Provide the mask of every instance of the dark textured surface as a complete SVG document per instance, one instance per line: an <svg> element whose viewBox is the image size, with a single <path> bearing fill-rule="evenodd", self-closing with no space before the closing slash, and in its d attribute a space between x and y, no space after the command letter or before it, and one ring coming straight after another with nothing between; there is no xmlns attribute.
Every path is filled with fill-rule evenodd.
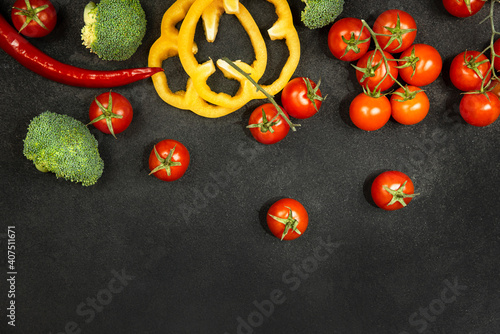
<svg viewBox="0 0 500 334"><path fill-rule="evenodd" d="M489 40L489 24L478 25L488 10L464 20L451 17L438 1L347 1L342 15L364 18L370 25L383 10L397 7L413 14L419 28L416 41L436 46L444 60L443 75L426 88L432 108L425 120L416 126L403 126L391 121L381 130L369 134L354 127L347 118L349 102L360 92L350 65L332 58L326 43L328 27L310 32L300 24L301 1L290 1L302 45L302 57L295 75L322 79L322 91L329 96L318 115L301 122L302 127L275 146L258 145L244 127L250 112L262 102L254 100L241 110L221 119L207 119L168 106L157 96L150 79L113 90L129 98L136 111L131 127L116 140L95 130L106 169L97 185L86 188L38 172L22 154L22 143L29 120L45 110L66 113L86 123L91 99L106 90L77 88L51 82L27 70L0 51L1 241L2 278L6 276L6 225L17 226L16 328L0 329L1 333L161 333L218 334L239 333L362 334L394 333L487 334L500 333L499 252L500 248L498 122L484 129L465 125L458 113L460 95L447 78L452 57L465 49L483 49ZM159 35L162 15L173 1L142 1L148 20L148 32L136 55L124 62L105 62L87 52L80 42L81 13L86 1L55 0L60 20L53 34L32 43L59 61L86 68L111 69L146 66L149 48ZM420 195L404 210L389 213L374 207L366 194L371 180L380 171L396 168L410 175ZM311 215L308 231L296 241L282 242L267 233L263 225L266 210L276 199L289 196L302 202ZM185 176L174 183L164 183L148 175L147 157L154 143L166 138L178 139L190 149L192 162ZM217 42L209 47L199 36L200 57L252 59L252 50L233 18L223 18ZM264 31L273 22L272 7L265 1L245 1ZM268 42L270 61L264 80L271 80L287 55L281 43ZM177 89L182 87L184 78L177 59L169 61L168 73ZM1 328L6 328L7 291L4 278L1 287ZM131 276L122 291L110 295L123 284L115 277L121 273ZM8 18L11 1L0 1L0 13ZM236 89L215 76L213 83L219 89ZM98 298L107 305L91 308L92 299ZM260 320L256 303L268 308ZM263 300L276 300L272 308ZM448 286L460 285L454 294ZM256 325L250 329L242 321Z"/></svg>

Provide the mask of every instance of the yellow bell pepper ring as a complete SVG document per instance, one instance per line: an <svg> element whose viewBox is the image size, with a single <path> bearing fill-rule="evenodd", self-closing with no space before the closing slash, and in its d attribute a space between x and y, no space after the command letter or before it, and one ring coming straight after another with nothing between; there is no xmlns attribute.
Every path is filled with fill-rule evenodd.
<svg viewBox="0 0 500 334"><path fill-rule="evenodd" d="M188 79L185 91L172 92L168 85L166 74L162 71L159 75L153 75L152 78L155 89L162 100L171 105L179 109L190 110L201 116L211 118L222 117L238 109L236 108L230 109L212 105L200 98L193 85L191 79ZM183 20L189 9L195 0L177 0L165 13L162 19L161 28L161 35L151 47L148 59L148 64L155 64L155 66L161 67L163 62L167 59L178 55L178 38L179 32L176 27L177 23ZM192 53L196 53L197 49L194 43ZM207 19L215 20L208 15Z"/></svg>
<svg viewBox="0 0 500 334"><path fill-rule="evenodd" d="M240 82L240 88L234 96L223 92L217 93L212 91L207 82L208 78L215 72L215 65L211 59L200 65L192 52L197 23L205 11L220 13L224 8L224 4L223 0L196 0L191 7L185 17L179 32L178 49L180 61L186 72L193 80L194 86L201 98L213 104L227 108L234 108L239 109L255 97L255 88L251 83L238 73L234 73L233 77ZM253 79L257 81L261 78L265 71L267 63L267 47L258 27L253 18L246 8L240 3L238 7L240 9L235 14L250 38L251 43L254 49L255 57L255 61L245 69Z"/></svg>
<svg viewBox="0 0 500 334"><path fill-rule="evenodd" d="M278 78L271 85L262 85L262 88L272 95L279 93L286 85L294 73L299 63L300 57L300 42L298 34L294 26L292 14L288 2L284 0L266 0L275 6L275 9L278 19L268 31L268 34L271 40L278 40L285 39L285 42L289 51L289 56ZM255 95L254 98L259 99L266 98L263 93L254 91Z"/></svg>

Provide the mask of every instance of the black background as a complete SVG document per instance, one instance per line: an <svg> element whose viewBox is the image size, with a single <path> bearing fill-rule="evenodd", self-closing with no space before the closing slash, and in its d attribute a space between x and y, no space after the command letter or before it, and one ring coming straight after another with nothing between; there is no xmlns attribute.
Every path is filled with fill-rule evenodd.
<svg viewBox="0 0 500 334"><path fill-rule="evenodd" d="M351 125L348 116L349 103L360 91L350 64L334 59L327 48L328 27L310 31L300 23L301 0L289 1L302 46L301 61L294 75L322 79L322 92L329 95L317 116L300 122L303 126L273 147L256 144L245 126L251 111L263 102L258 100L223 118L208 119L168 106L158 97L150 79L113 89L131 100L135 114L131 126L116 139L93 128L106 168L96 186L84 187L41 173L21 154L28 121L45 110L68 114L86 123L91 100L107 90L72 87L46 80L24 68L4 52L0 52L0 133L2 236L2 327L9 333L49 333L72 332L93 333L237 333L242 320L257 327L240 329L240 333L419 333L500 333L499 252L500 248L498 122L482 129L465 124L458 114L460 94L449 81L449 66L453 56L467 49L483 50L491 38L488 22L478 25L488 13L489 4L474 17L458 20L447 13L440 1L347 1L342 15L363 18L370 24L386 9L399 8L413 15L418 25L417 42L432 44L445 60L441 77L425 88L432 106L428 116L418 125L404 126L392 121L376 132L364 132ZM124 62L105 62L81 46L82 11L87 1L53 1L58 10L58 26L48 37L30 41L44 52L62 62L90 69L115 69L146 66L150 46L159 37L161 17L174 1L142 1L148 20L147 34L135 56ZM399 169L411 177L420 195L405 209L389 213L373 206L367 193L371 179L383 170ZM297 241L281 242L267 232L264 221L266 210L276 199L290 196L302 202L310 214L309 229ZM168 184L148 175L147 156L156 142L168 138L179 140L190 149L192 163L182 179ZM253 53L245 34L233 17L225 15L215 44L204 43L201 27L198 34L199 61L223 56L251 61ZM6 249L7 224L16 228L16 328L7 326ZM77 314L77 307L91 298L104 298L116 271L131 276L127 286L93 316ZM268 83L276 76L288 55L283 43L271 41L265 36L269 51L269 65L261 82ZM275 19L272 4L256 0L244 2L264 32ZM177 57L164 64L173 89L182 89L186 79ZM277 289L282 293L279 305L273 305L272 314L258 317L256 304L268 299ZM209 83L217 90L232 92L238 87L216 75ZM452 302L444 304L440 299L453 296L446 284L462 286ZM10 21L11 1L0 1L0 13ZM293 270L302 265L311 272L305 276ZM313 262L315 251L326 259ZM232 176L227 168L236 168Z"/></svg>

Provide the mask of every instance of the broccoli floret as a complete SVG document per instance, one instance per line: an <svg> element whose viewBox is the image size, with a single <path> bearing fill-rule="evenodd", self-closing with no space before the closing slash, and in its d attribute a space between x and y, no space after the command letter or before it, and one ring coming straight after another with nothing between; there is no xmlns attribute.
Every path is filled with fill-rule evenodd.
<svg viewBox="0 0 500 334"><path fill-rule="evenodd" d="M84 18L85 26L81 29L83 44L102 59L119 61L129 59L137 50L141 43L146 31L146 20L145 13L141 6L139 0L102 0L97 4L91 2L85 7L84 14Z"/></svg>
<svg viewBox="0 0 500 334"><path fill-rule="evenodd" d="M85 186L89 186L95 184L102 174L104 165L103 161L99 154L97 140L83 123L67 115L46 111L35 117L30 122L24 144L23 154L29 159L33 161L38 170L45 172L53 172L57 176L73 182L80 182Z"/></svg>
<svg viewBox="0 0 500 334"><path fill-rule="evenodd" d="M333 22L341 13L343 9L344 0L301 0L305 3L305 7L301 14L301 20L304 24L304 25L310 29L315 29L323 27Z"/></svg>

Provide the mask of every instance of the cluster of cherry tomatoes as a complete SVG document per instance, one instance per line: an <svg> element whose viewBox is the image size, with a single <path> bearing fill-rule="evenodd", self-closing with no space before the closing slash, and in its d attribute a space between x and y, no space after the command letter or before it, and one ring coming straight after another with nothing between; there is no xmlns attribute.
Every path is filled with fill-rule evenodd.
<svg viewBox="0 0 500 334"><path fill-rule="evenodd" d="M427 95L420 87L425 86L435 81L442 71L442 59L439 53L433 46L425 44L413 44L417 33L417 26L413 17L407 12L396 9L391 9L380 14L375 21L372 28L363 20L351 17L341 19L334 23L328 33L328 45L331 52L335 57L341 60L351 62L358 61L353 66L356 70L356 77L364 92L355 97L350 105L349 112L351 120L358 128L369 131L377 130L384 126L392 116L397 122L407 125L415 124L423 120L426 116L430 107ZM387 93L395 84L399 86L396 90ZM402 85L398 80L399 75L406 85ZM374 49L369 50L373 40ZM394 58L394 54L400 54L398 58ZM386 96L390 94L390 99Z"/></svg>
<svg viewBox="0 0 500 334"><path fill-rule="evenodd" d="M500 99L499 101L500 87L498 84L498 79L493 71L500 71L500 39L498 39L491 45L481 52L474 50L467 50L456 55L452 61L450 68L450 79L452 83L456 88L465 93L462 98L459 107L461 116L467 123L475 126L482 127L492 124L500 116ZM458 2L449 0L443 0L443 4L449 13L455 16L463 18L475 15L484 5L486 1L476 0L472 0L467 3L463 1ZM485 54L489 49L491 57L489 59Z"/></svg>

